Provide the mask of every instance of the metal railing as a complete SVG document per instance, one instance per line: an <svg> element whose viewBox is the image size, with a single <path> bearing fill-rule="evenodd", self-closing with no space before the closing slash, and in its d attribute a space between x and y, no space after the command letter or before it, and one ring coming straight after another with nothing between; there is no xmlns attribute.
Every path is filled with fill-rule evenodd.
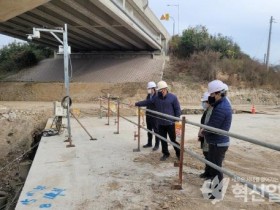
<svg viewBox="0 0 280 210"><path fill-rule="evenodd" d="M188 124L202 128L203 128L212 133L221 135L228 136L254 144L274 150L280 151L280 146L278 145L268 143L252 138L251 138L230 132L215 128L188 120L184 116L181 118L176 117L165 114L155 111L139 107L138 108L138 121L137 123L120 114L120 104L126 105L131 107L131 104L121 103L119 98L116 103L117 107L117 111L116 114L118 119L117 122L117 132L114 133L119 134L120 118L121 118L137 126L138 128L138 132L136 136L138 139L137 145L138 145L137 149L132 150L135 151L140 151L140 133L141 129L146 131L177 148L180 149L180 159L179 164L173 166L179 166L179 180L178 185L174 186L178 189L182 189L182 177L183 167L184 153L186 153L198 160L223 173L234 179L239 182L247 186L251 189L258 192L268 198L274 197L273 198L277 199L276 203L280 204L280 198L276 195L269 192L262 188L256 186L250 182L246 181L245 179L222 167L216 165L202 157L190 149L184 147L185 126ZM149 113L157 114L154 117L166 120L176 122L174 121L182 122L181 141L180 146L152 131L146 128L140 124L140 110L143 110ZM111 111L108 105L108 116ZM108 96L108 104L110 100ZM108 119L109 122L109 116Z"/></svg>

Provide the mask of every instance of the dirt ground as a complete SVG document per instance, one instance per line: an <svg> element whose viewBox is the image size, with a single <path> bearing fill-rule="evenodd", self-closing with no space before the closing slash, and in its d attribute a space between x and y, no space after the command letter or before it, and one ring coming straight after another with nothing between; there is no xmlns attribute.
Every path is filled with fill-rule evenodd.
<svg viewBox="0 0 280 210"><path fill-rule="evenodd" d="M132 102L144 99L146 96L146 82L129 82L125 83L70 83L70 94L72 99L75 103L90 102L95 102L99 96L106 96L109 94L114 97L119 97L124 102ZM49 83L27 82L0 82L0 101L60 101L65 95L65 90L64 83ZM258 105L275 106L280 105L280 96L279 91L269 91L261 89L243 89L232 87L231 86L228 95L234 105L251 105L253 104ZM169 87L170 91L178 96L180 102L183 107L192 106L199 106L201 96L207 89L207 84L201 84L197 83L193 84L175 82L169 81Z"/></svg>
<svg viewBox="0 0 280 210"><path fill-rule="evenodd" d="M52 117L53 107L52 102L0 101L0 118L1 168L10 165L0 172L1 178L1 190L7 191L13 194L24 181L19 175L20 173L19 160L12 162L17 157L22 154L29 148L32 141L32 135L35 131L44 127L48 118ZM212 207L209 201L201 199L201 193L200 189L204 181L197 177L202 171L204 165L187 154L185 166L188 172L184 171L184 180L183 191L171 190L170 186L176 181L176 177L172 171L169 175L152 175L147 172L148 178L152 180L156 179L157 181L149 186L153 191L152 199L155 203L147 205L147 209L199 209ZM280 179L279 164L280 153L247 143L234 141L226 156L225 167L244 177L254 178L268 177L269 179L262 182L266 184L276 184L279 186ZM252 137L264 139L271 143L280 144L277 135L279 128L280 107L276 106L271 106L259 105L256 110L261 113L266 113L265 118L260 114L254 115L256 122L250 120L252 115L233 115L237 122L243 122L243 124L236 123L233 132L240 131L247 136L248 129L257 129L256 132L250 133ZM279 209L279 205L267 201L261 202L252 202L244 203L243 198L235 198L231 189L236 184L232 179L227 191L227 196L223 202L215 204L215 209ZM134 158L134 162L152 168L156 171L165 167L159 160L159 153L147 152ZM89 103L77 103L72 106L81 110L81 118L89 116L97 116L98 112L99 102L94 100ZM196 138L195 138L197 130L191 126L187 126L187 137L186 146L201 154ZM107 193L113 193L123 188L122 183L117 182L113 182L106 185ZM114 209L125 209L125 200L121 199L115 202ZM235 105L236 109L242 110L250 107L247 105ZM122 174L116 170L109 176L117 177ZM195 119L199 122L199 114L194 117L190 116L190 120ZM144 193L135 186L135 193ZM171 163L175 160L171 159L166 162ZM266 126L262 131L263 122ZM258 180L254 180L256 184L259 184Z"/></svg>
<svg viewBox="0 0 280 210"><path fill-rule="evenodd" d="M18 158L28 150L33 140L33 134L38 130L42 130L46 123L47 119L53 116L53 101L59 101L63 98L65 91L64 84L60 83L44 83L2 82L0 85L0 176L2 177L0 183L0 191L5 191L14 196L19 187L24 183L24 179L20 175L20 163L27 157L25 156ZM118 97L125 103L132 103L136 101L141 100L146 96L145 83L123 83L119 84L111 83L71 83L70 89L70 93L73 100L73 108L79 108L81 111L81 117L92 116L97 116L99 105L98 97L105 96L109 93L111 96ZM201 179L197 178L204 165L190 157L187 157L188 161L186 166L190 169L191 173L184 174L187 184L193 187L184 191L178 191L170 190L170 183L175 180L162 178L160 184L150 186L154 192L155 205L145 209L192 209L204 207L209 208L209 203L195 199L202 196L200 191L191 192L191 189L199 189L203 183ZM234 146L227 154L225 165L230 169L237 172L242 175L247 176L262 177L267 176L275 178L280 182L279 169L279 152L272 152L269 150L261 150L257 147L244 144ZM269 92L262 90L233 89L229 94L234 110L239 110L250 111L253 101L258 113L265 113L273 115L278 114L280 110L279 103L279 93ZM170 83L171 91L177 94L183 108L200 109L200 96L206 88L205 84L203 85L183 85L179 83L173 82ZM230 209L240 206L240 209L279 209L279 205L268 203L269 202L249 204L246 207L240 198L241 205L235 200L231 200L233 196L231 195L230 200L226 201L233 204L227 205ZM159 163L158 156L153 153L149 153L134 160L140 163L148 164L156 168ZM274 135L278 135L278 131L272 126L267 128L263 128L258 135L264 133L269 137L273 137L275 143L279 144L278 138L276 142ZM187 144L196 151L200 152L196 141L193 137ZM113 191L117 191L120 187L118 183L112 183L108 188ZM116 201L114 209L120 209L124 208L123 204ZM186 199L185 192L194 196L191 200ZM129 115L136 115L128 110L123 111ZM216 207L223 209L223 205L217 203ZM254 127L254 123L248 126ZM240 120L245 122L246 118Z"/></svg>

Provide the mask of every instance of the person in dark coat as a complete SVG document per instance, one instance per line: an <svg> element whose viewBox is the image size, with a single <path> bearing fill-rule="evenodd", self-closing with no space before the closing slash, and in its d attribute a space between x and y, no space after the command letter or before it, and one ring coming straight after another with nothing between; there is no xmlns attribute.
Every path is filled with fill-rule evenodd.
<svg viewBox="0 0 280 210"><path fill-rule="evenodd" d="M158 123L155 114L150 112L146 112L146 119L147 129L153 131L158 134ZM155 82L151 81L152 82L148 82L147 87L148 94L146 98L146 100L152 100L155 96L156 98L156 86ZM142 147L145 148L152 147L152 143L153 135L149 132L147 132L147 135L148 139L147 144ZM160 139L157 137L155 137L155 144L153 148L153 151L155 151L159 149L159 147ZM156 111L156 108L154 104L149 104L148 106L147 104L147 109L151 110Z"/></svg>
<svg viewBox="0 0 280 210"><path fill-rule="evenodd" d="M181 113L181 110L179 102L177 98L174 94L168 92L168 86L166 82L164 81L160 81L157 86L158 88L158 95L151 100L148 100L142 101L135 103L135 106L147 106L151 104L155 105L157 111L166 114L177 117L180 117ZM159 129L159 133L162 137L167 138L167 134L172 142L177 145L179 146L179 142L176 142L175 120L173 120L160 116L158 117L158 121ZM161 140L162 147L162 151L163 155L160 159L161 161L165 161L170 155L167 142L163 140ZM180 149L174 146L173 146L176 153L177 158L179 159L180 155Z"/></svg>
<svg viewBox="0 0 280 210"><path fill-rule="evenodd" d="M202 107L204 111L202 116L201 119L201 124L207 124L211 115L213 107L208 103L209 93L207 92L205 92L202 97L201 99ZM200 142L200 146L203 152L203 154L206 160L209 160L209 156L208 154L209 150L209 146L208 143L207 143L203 133L202 132L203 129L201 127L198 134L198 141ZM198 177L202 178L206 178L210 177L210 165L209 167L206 163L205 165L205 169L203 173Z"/></svg>
<svg viewBox="0 0 280 210"><path fill-rule="evenodd" d="M212 113L208 122L206 125L226 131L230 130L232 119L232 111L231 106L229 102L226 98L224 94L224 87L225 87L223 82L219 80L214 80L208 84L208 91L210 95L209 100L214 100ZM228 136L221 135L210 131L204 130L203 132L207 142L209 145L209 161L221 167L222 167L222 163L225 157L226 152L230 144ZM223 173L211 167L210 173L212 180L217 176L220 183L223 179Z"/></svg>

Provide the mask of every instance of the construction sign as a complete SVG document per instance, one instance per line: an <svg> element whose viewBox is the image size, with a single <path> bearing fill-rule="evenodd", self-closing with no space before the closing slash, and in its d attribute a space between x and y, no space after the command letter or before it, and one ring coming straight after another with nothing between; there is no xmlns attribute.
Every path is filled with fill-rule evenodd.
<svg viewBox="0 0 280 210"><path fill-rule="evenodd" d="M167 14L163 14L160 19L160 20L164 20L169 21L170 17L169 13L165 13Z"/></svg>
<svg viewBox="0 0 280 210"><path fill-rule="evenodd" d="M181 138L182 128L182 123L180 122L175 122L175 128L176 134L176 138Z"/></svg>
<svg viewBox="0 0 280 210"><path fill-rule="evenodd" d="M165 16L165 20L168 21L169 21L170 17L169 13L166 13Z"/></svg>

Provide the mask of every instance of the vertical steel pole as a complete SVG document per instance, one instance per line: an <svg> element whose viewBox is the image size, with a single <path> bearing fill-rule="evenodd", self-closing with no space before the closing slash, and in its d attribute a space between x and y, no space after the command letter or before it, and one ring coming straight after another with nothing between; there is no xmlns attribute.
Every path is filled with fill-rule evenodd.
<svg viewBox="0 0 280 210"><path fill-rule="evenodd" d="M120 118L120 102L118 98L117 105L117 132L113 133L115 134L119 134L119 130Z"/></svg>
<svg viewBox="0 0 280 210"><path fill-rule="evenodd" d="M173 38L174 40L175 30L175 20L173 18Z"/></svg>
<svg viewBox="0 0 280 210"><path fill-rule="evenodd" d="M183 167L184 153L184 149L185 133L185 129L186 119L184 116L182 119L181 137L180 148L180 155L179 170L179 184L181 187L182 189L182 179Z"/></svg>
<svg viewBox="0 0 280 210"><path fill-rule="evenodd" d="M273 20L273 16L271 16L270 20L269 35L268 40L268 44L266 58L266 65L268 71L269 69L269 65L270 51L271 34L272 29L272 25L274 18Z"/></svg>
<svg viewBox="0 0 280 210"><path fill-rule="evenodd" d="M110 115L110 94L107 95L108 99L108 114L107 112L108 117L108 121L106 125L109 125Z"/></svg>
<svg viewBox="0 0 280 210"><path fill-rule="evenodd" d="M101 120L102 118L102 99L101 96L99 100L100 104L99 117Z"/></svg>
<svg viewBox="0 0 280 210"><path fill-rule="evenodd" d="M180 25L179 21L180 17L179 19L180 16L179 11L180 13L179 5L178 3L178 28L177 26L178 30L178 36L180 36Z"/></svg>
<svg viewBox="0 0 280 210"><path fill-rule="evenodd" d="M138 137L138 145L137 149L133 149L133 152L140 152L140 132L141 124L140 126L141 120L140 111L140 107L138 107L138 132L136 136L135 134L134 137L138 136L136 137Z"/></svg>
<svg viewBox="0 0 280 210"><path fill-rule="evenodd" d="M140 115L141 111L139 106L138 108L138 149L140 152L140 128L141 118L140 120L141 116Z"/></svg>
<svg viewBox="0 0 280 210"><path fill-rule="evenodd" d="M69 145L66 146L68 147L72 147L76 146L72 144L71 128L70 119L70 93L69 76L69 60L68 43L68 37L67 24L65 24L63 34L63 38L64 56L64 75L66 92L67 100L67 123L68 137Z"/></svg>

